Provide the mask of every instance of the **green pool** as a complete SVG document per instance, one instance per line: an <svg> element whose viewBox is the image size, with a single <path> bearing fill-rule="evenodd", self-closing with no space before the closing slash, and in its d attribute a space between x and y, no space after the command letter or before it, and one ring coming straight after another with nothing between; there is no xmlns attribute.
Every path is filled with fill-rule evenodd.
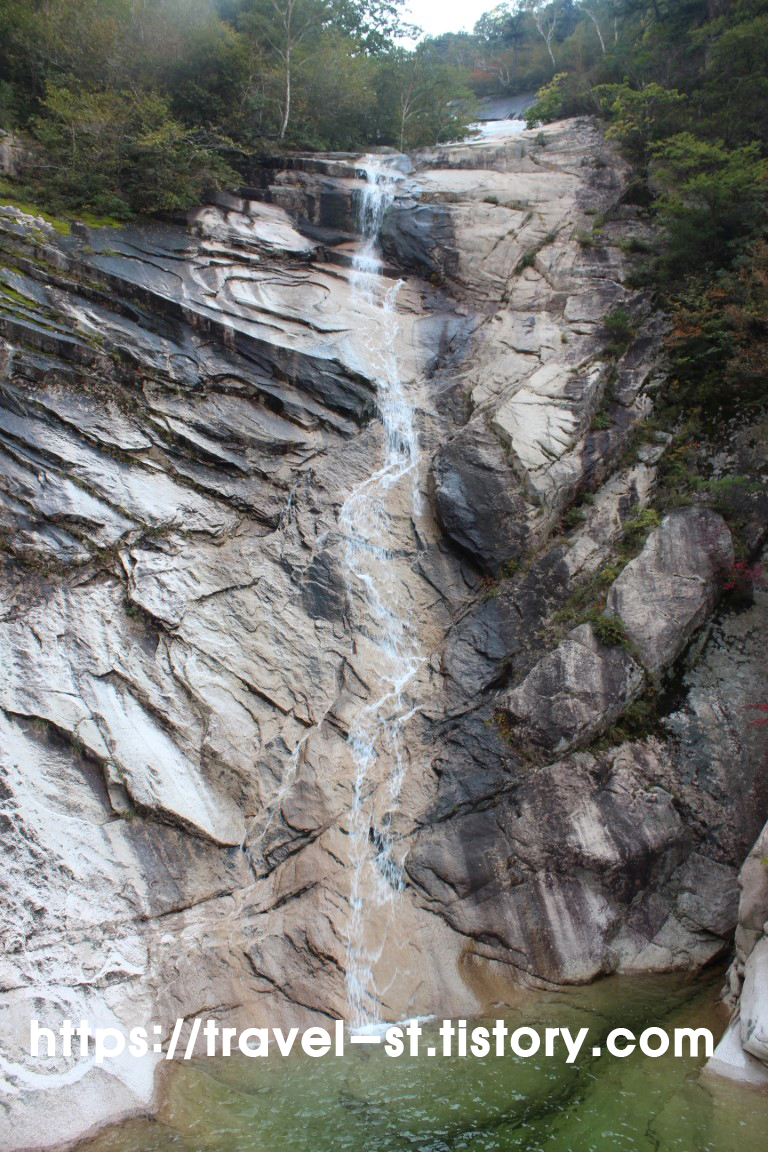
<svg viewBox="0 0 768 1152"><path fill-rule="evenodd" d="M87 1146L89 1152L344 1152L464 1152L621 1152L632 1149L650 1152L765 1152L768 1147L768 1096L698 1074L704 1060L663 1056L653 1060L637 1052L624 1059L583 1054L570 1066L562 1059L504 1057L386 1057L381 1049L355 1048L343 1058L294 1056L254 1060L238 1057L175 1065L168 1074L164 1103L156 1120L135 1121L108 1131ZM628 978L607 980L587 988L530 996L520 1008L495 1011L511 1026L590 1028L588 1052L614 1027L710 1027L718 1039L725 1022L717 1001L723 974L687 985L676 978Z"/></svg>

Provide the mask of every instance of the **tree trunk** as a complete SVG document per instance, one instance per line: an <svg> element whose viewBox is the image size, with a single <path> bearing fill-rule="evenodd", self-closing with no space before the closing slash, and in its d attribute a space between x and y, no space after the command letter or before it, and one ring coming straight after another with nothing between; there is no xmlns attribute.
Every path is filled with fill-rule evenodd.
<svg viewBox="0 0 768 1152"><path fill-rule="evenodd" d="M280 141L284 140L289 122L291 107L291 51L290 44L287 45L285 56L285 95L284 112L279 137Z"/></svg>
<svg viewBox="0 0 768 1152"><path fill-rule="evenodd" d="M597 32L603 55L606 55L606 48L598 18L589 8L584 7L584 10L592 22Z"/></svg>

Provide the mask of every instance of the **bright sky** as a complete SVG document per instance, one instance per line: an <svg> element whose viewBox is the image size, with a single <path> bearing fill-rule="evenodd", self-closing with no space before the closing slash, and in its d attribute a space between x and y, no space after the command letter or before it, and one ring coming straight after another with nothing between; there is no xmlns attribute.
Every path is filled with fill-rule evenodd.
<svg viewBox="0 0 768 1152"><path fill-rule="evenodd" d="M422 27L427 34L433 35L445 32L455 32L463 30L471 31L478 18L485 12L495 7L499 0L409 0L405 7L410 9L414 23Z"/></svg>

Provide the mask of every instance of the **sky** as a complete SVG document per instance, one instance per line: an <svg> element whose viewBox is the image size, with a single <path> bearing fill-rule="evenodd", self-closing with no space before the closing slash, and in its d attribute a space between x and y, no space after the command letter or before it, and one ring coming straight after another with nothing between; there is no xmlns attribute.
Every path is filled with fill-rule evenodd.
<svg viewBox="0 0 768 1152"><path fill-rule="evenodd" d="M407 0L405 7L410 9L414 23L422 27L427 34L433 35L445 32L465 30L471 31L478 18L485 12L495 7L499 0Z"/></svg>

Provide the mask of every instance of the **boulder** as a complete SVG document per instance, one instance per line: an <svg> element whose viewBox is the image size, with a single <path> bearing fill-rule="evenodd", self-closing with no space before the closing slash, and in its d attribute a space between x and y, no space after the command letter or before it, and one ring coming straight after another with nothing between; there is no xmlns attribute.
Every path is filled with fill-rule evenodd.
<svg viewBox="0 0 768 1152"><path fill-rule="evenodd" d="M721 1041L708 1065L708 1070L719 1075L753 1084L768 1085L768 825L767 823L739 873L739 884L741 888L736 935L736 955L729 971L729 986L730 998L736 1009L731 1026Z"/></svg>
<svg viewBox="0 0 768 1152"><path fill-rule="evenodd" d="M712 1057L708 1062L705 1069L706 1073L737 1081L755 1088L768 1089L768 1068L744 1050L742 1045L740 1020L738 1016L732 1020L716 1048Z"/></svg>
<svg viewBox="0 0 768 1152"><path fill-rule="evenodd" d="M514 743L521 742L535 759L552 758L584 745L615 721L626 707L641 693L645 682L643 671L624 647L607 647L600 642L591 624L583 624L572 631L556 649L543 657L518 687L504 695L499 706L511 726L510 736Z"/></svg>
<svg viewBox="0 0 768 1152"><path fill-rule="evenodd" d="M509 465L500 439L478 421L474 421L462 429L454 439L438 452L434 460L432 474L436 511L442 527L455 544L470 555L484 572L494 575L504 564L521 556L527 541L527 505L522 495L519 482Z"/></svg>
<svg viewBox="0 0 768 1152"><path fill-rule="evenodd" d="M407 873L428 908L473 942L473 950L539 979L562 983L583 982L609 972L692 971L721 956L728 943L720 936L726 917L721 911L734 887L734 871L690 850L689 837L670 794L649 782L658 767L658 753L637 744L596 756L579 752L537 771L507 776L506 783L488 781L486 798L475 797L473 806L452 814L439 809L434 823L416 832L406 860ZM699 921L678 913L681 896L715 902L712 916L700 908ZM699 874L707 876L700 890L695 885Z"/></svg>
<svg viewBox="0 0 768 1152"><path fill-rule="evenodd" d="M696 852L691 854L673 878L673 883L679 886L676 910L681 919L697 930L702 930L729 940L736 926L738 907L738 888L736 870Z"/></svg>
<svg viewBox="0 0 768 1152"><path fill-rule="evenodd" d="M607 600L607 612L619 616L645 669L654 676L668 668L682 652L693 634L712 612L724 576L733 563L733 547L729 529L720 515L708 509L685 508L671 512L649 536L641 553L627 565L610 590Z"/></svg>
<svg viewBox="0 0 768 1152"><path fill-rule="evenodd" d="M742 867L739 877L741 892L738 913L740 939L738 942L747 956L761 935L765 932L765 923L768 919L768 825L767 823Z"/></svg>
<svg viewBox="0 0 768 1152"><path fill-rule="evenodd" d="M447 206L438 204L422 204L408 200L395 202L386 213L381 230L381 242L385 256L397 266L420 275L439 280L455 272L457 265L457 256L453 246L454 241L451 217Z"/></svg>

